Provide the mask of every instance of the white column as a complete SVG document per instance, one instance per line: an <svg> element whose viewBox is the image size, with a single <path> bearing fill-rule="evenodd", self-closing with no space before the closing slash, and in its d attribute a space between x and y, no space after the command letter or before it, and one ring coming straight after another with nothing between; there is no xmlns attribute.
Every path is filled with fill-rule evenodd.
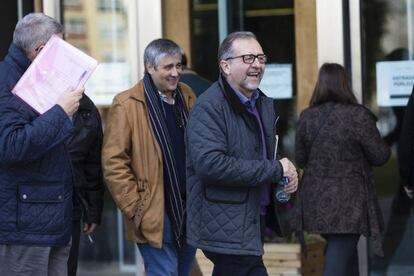
<svg viewBox="0 0 414 276"><path fill-rule="evenodd" d="M131 47L133 51L135 50L138 55L138 68L137 73L138 79L142 78L144 73L143 56L144 50L148 43L155 39L162 37L162 15L161 0L139 0L130 2L137 2L136 10L137 14L137 20L136 24L137 28L137 40L136 47Z"/></svg>
<svg viewBox="0 0 414 276"><path fill-rule="evenodd" d="M225 39L228 34L227 14L227 0L218 0L218 15L219 35L219 43L220 43Z"/></svg>
<svg viewBox="0 0 414 276"><path fill-rule="evenodd" d="M23 5L22 0L18 0L17 5L18 11L18 15L17 19L20 20L23 16Z"/></svg>
<svg viewBox="0 0 414 276"><path fill-rule="evenodd" d="M342 0L317 0L316 3L317 35L317 42L318 64L319 68L324 62L335 62L343 65L344 63L343 17L342 8Z"/></svg>
<svg viewBox="0 0 414 276"><path fill-rule="evenodd" d="M349 2L350 14L350 29L351 49L351 53L352 87L357 98L359 102L362 102L362 65L361 42L361 35L360 12L360 0L352 0Z"/></svg>
<svg viewBox="0 0 414 276"><path fill-rule="evenodd" d="M412 0L406 0L407 18L407 24L408 44L408 48L409 60L412 60L413 58L414 47L413 34L413 22L414 24L413 17L413 13L412 15L413 9L413 5Z"/></svg>
<svg viewBox="0 0 414 276"><path fill-rule="evenodd" d="M49 16L56 19L57 21L61 22L60 13L60 1L52 0L43 0L43 13L44 13Z"/></svg>

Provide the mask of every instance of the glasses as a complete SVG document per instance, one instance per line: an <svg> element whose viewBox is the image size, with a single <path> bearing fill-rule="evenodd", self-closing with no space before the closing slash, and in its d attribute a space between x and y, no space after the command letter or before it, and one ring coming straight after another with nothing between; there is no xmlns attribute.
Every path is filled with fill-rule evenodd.
<svg viewBox="0 0 414 276"><path fill-rule="evenodd" d="M41 45L39 45L36 49L35 47L34 52L39 52L42 48L42 47L46 46L43 44Z"/></svg>
<svg viewBox="0 0 414 276"><path fill-rule="evenodd" d="M264 54L252 55L254 54L245 54L247 55L243 55L232 57L230 57L225 59L226 61L231 59L242 58L243 62L246 64L253 64L256 58L257 58L258 62L262 64L265 64L267 61L267 56Z"/></svg>

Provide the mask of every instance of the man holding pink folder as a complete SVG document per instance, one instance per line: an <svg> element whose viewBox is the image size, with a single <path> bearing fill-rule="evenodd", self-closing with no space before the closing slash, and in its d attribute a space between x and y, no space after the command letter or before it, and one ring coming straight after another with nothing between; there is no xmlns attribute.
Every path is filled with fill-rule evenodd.
<svg viewBox="0 0 414 276"><path fill-rule="evenodd" d="M72 208L72 178L71 160L65 144L75 130L70 118L77 110L83 93L83 88L63 93L52 107L40 115L28 104L12 94L12 90L24 73L42 50L52 35L62 36L63 28L57 21L43 14L29 14L19 21L16 26L12 43L7 56L0 64L0 222L0 267L3 275L67 275L67 263L70 247Z"/></svg>

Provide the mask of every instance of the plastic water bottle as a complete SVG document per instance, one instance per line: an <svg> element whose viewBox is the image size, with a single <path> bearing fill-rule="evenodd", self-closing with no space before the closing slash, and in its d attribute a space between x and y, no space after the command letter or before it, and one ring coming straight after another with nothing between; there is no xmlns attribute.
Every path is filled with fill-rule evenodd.
<svg viewBox="0 0 414 276"><path fill-rule="evenodd" d="M290 194L285 191L284 188L289 182L288 178L284 177L278 182L276 190L276 199L281 203L287 203L290 199Z"/></svg>

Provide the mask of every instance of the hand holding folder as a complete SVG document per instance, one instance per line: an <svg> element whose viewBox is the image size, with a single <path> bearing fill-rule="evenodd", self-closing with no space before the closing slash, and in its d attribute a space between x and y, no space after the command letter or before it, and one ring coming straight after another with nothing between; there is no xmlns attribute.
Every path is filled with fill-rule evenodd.
<svg viewBox="0 0 414 276"><path fill-rule="evenodd" d="M98 64L97 61L55 35L53 35L39 54L35 59L13 89L12 93L20 98L28 104L39 113L42 114L48 110L59 101L58 100L65 91L77 90L84 85Z"/></svg>
<svg viewBox="0 0 414 276"><path fill-rule="evenodd" d="M78 109L80 100L82 97L85 88L81 88L73 91L67 91L62 94L57 101L57 104L60 105L67 115L72 116Z"/></svg>

